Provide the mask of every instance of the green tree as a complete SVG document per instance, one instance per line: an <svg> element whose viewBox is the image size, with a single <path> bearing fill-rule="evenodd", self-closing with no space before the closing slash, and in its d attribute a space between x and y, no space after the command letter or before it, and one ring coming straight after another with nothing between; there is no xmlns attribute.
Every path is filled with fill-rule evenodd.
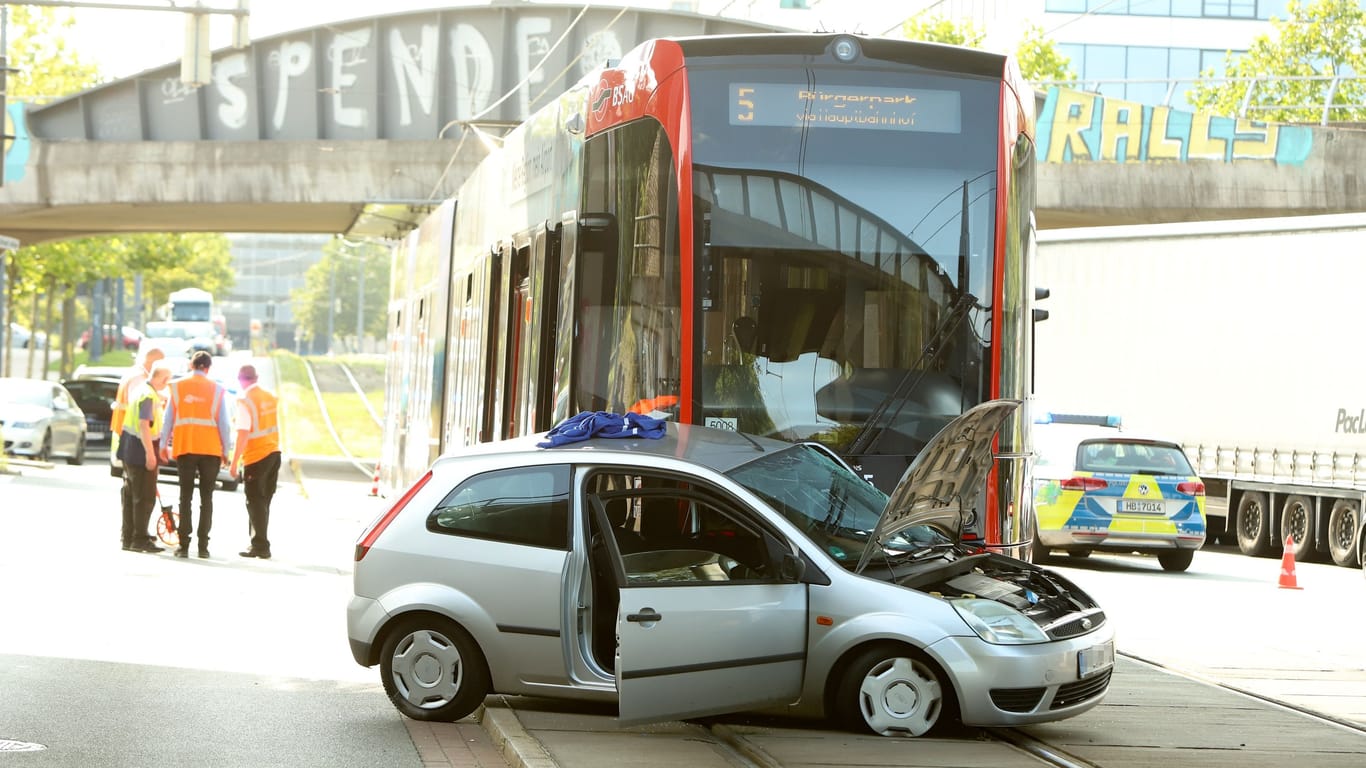
<svg viewBox="0 0 1366 768"><path fill-rule="evenodd" d="M387 323L385 309L389 295L390 253L388 246L373 242L355 243L336 237L323 247L323 257L305 272L305 285L291 292L293 314L301 335L306 340L327 340L330 330L334 338L356 337L357 295L361 295L362 336L384 337Z"/></svg>
<svg viewBox="0 0 1366 768"><path fill-rule="evenodd" d="M938 16L921 17L917 16L905 20L902 24L903 35L908 39L948 44L981 49L986 33L977 29L971 21L957 22L946 17Z"/></svg>
<svg viewBox="0 0 1366 768"><path fill-rule="evenodd" d="M1328 119L1335 122L1358 122L1366 119L1366 108L1345 106L1366 103L1366 81L1356 77L1366 74L1366 13L1356 0L1316 0L1310 3L1290 2L1287 20L1272 19L1273 32L1256 38L1247 52L1238 56L1230 52L1225 55L1224 74L1230 80L1202 79L1187 95L1188 100L1199 109L1226 115L1242 114L1244 101L1248 106L1246 117L1277 122L1320 122L1325 103L1340 105L1329 110ZM1204 78L1215 78L1212 70L1204 73ZM1331 77L1346 76L1334 85Z"/></svg>
<svg viewBox="0 0 1366 768"><path fill-rule="evenodd" d="M1041 27L1031 24L1027 28L1013 54L1024 78L1030 82L1075 80L1076 76L1070 69L1070 60L1059 52L1054 42L1049 40ZM966 20L960 22L942 16L915 17L903 21L902 28L905 38L982 49L987 35L970 21Z"/></svg>
<svg viewBox="0 0 1366 768"><path fill-rule="evenodd" d="M1063 82L1074 81L1077 77L1070 65L1070 59L1059 52L1055 43L1047 38L1044 30L1041 26L1030 24L1027 29L1017 48L1015 56L1024 78L1031 82Z"/></svg>
<svg viewBox="0 0 1366 768"><path fill-rule="evenodd" d="M70 11L51 7L32 7L13 5L9 9L9 65L17 70L6 77L6 97L39 104L76 93L99 84L103 79L96 64L83 60L81 54L68 46L65 34L74 26L75 20Z"/></svg>

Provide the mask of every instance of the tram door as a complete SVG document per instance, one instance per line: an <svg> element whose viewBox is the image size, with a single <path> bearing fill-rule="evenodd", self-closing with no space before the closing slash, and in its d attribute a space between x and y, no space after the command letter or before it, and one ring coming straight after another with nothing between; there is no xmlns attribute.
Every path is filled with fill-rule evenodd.
<svg viewBox="0 0 1366 768"><path fill-rule="evenodd" d="M499 405L497 439L528 434L550 428L554 358L554 330L558 308L558 240L554 232L543 226L514 241L504 260L506 267L502 284L504 295L499 325L502 338L496 348L495 364L490 372L497 379L489 391Z"/></svg>

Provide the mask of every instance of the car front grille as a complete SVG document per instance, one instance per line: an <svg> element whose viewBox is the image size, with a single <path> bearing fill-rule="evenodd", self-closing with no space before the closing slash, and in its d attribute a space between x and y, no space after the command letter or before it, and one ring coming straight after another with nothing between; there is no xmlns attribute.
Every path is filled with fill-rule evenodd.
<svg viewBox="0 0 1366 768"><path fill-rule="evenodd" d="M1061 686L1052 702L1051 709L1060 709L1081 703L1104 693L1107 688L1111 678L1112 668L1091 677Z"/></svg>
<svg viewBox="0 0 1366 768"><path fill-rule="evenodd" d="M1062 640L1086 634L1104 625L1106 621L1106 616L1102 611L1083 616L1048 628L1047 633L1052 640Z"/></svg>
<svg viewBox="0 0 1366 768"><path fill-rule="evenodd" d="M1036 707L1046 691L1043 687L994 689L989 692L994 705L1003 711L1020 713L1032 711Z"/></svg>

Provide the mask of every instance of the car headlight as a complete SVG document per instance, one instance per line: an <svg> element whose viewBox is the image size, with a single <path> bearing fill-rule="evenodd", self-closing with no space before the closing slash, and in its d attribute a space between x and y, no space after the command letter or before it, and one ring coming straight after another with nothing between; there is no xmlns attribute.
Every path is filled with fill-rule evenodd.
<svg viewBox="0 0 1366 768"><path fill-rule="evenodd" d="M986 642L1001 645L1018 645L1048 642L1049 638L1037 624L1018 611L1008 606L991 600L978 598L967 598L949 601L953 607L973 631Z"/></svg>
<svg viewBox="0 0 1366 768"><path fill-rule="evenodd" d="M34 429L39 423L35 421L12 421L7 424L11 427L18 429Z"/></svg>

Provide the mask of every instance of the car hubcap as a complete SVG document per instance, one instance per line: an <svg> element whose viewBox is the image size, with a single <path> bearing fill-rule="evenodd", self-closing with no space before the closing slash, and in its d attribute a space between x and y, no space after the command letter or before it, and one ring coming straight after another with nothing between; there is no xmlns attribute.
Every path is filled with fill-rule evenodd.
<svg viewBox="0 0 1366 768"><path fill-rule="evenodd" d="M459 691L462 680L462 661L459 653L451 642L442 635L428 630L411 633L395 649L392 662L394 684L403 697L414 706L425 708L439 707L451 701Z"/></svg>
<svg viewBox="0 0 1366 768"><path fill-rule="evenodd" d="M920 736L928 732L938 720L942 705L943 691L937 679L922 665L909 658L898 658L884 661L873 667L866 676L860 689L861 706L865 720L871 729L878 734Z"/></svg>

